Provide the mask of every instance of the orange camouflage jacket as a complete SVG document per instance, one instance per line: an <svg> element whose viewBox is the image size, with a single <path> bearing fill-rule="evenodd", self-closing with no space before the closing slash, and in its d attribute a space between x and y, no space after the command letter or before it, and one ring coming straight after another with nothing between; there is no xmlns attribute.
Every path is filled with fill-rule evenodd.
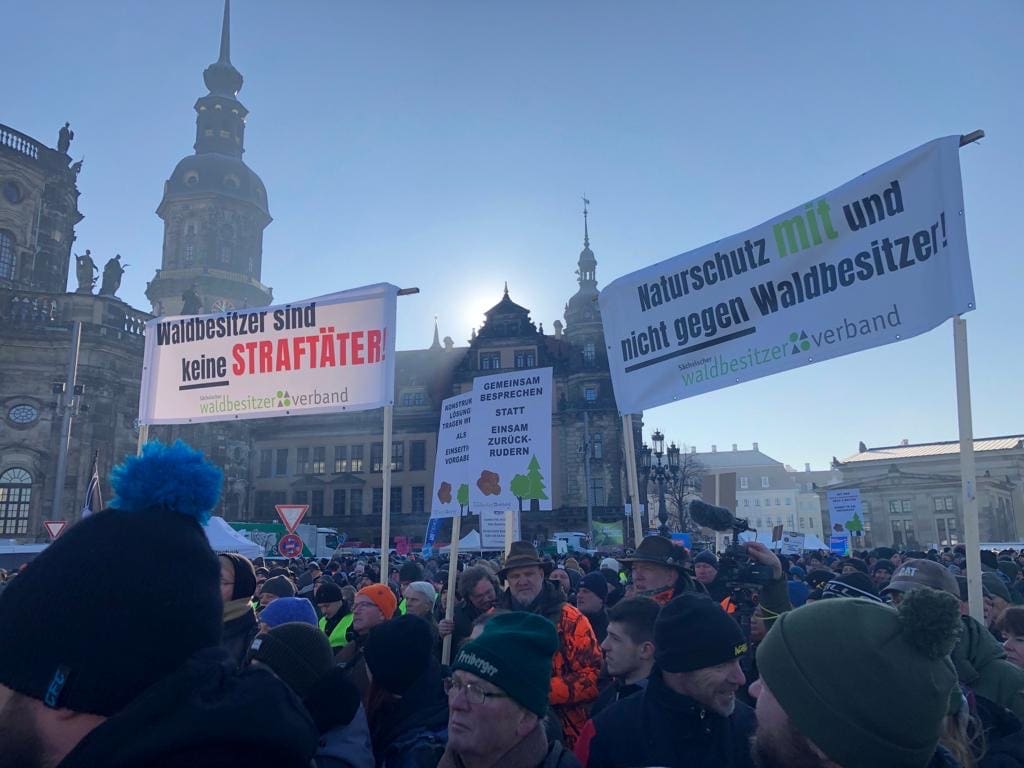
<svg viewBox="0 0 1024 768"><path fill-rule="evenodd" d="M598 696L598 680L603 658L598 641L589 621L577 608L566 602L564 594L556 584L546 581L541 594L527 610L546 617L554 623L559 637L560 647L553 657L551 686L549 702L561 724L566 747L571 750L588 718L588 707ZM512 610L523 610L512 600L510 592L502 594L501 607Z"/></svg>

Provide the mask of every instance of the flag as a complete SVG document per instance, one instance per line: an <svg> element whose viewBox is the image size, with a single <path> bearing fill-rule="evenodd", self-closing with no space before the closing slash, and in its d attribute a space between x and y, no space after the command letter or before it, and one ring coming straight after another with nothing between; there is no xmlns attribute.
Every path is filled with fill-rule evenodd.
<svg viewBox="0 0 1024 768"><path fill-rule="evenodd" d="M86 490L84 502L81 511L81 517L84 518L104 508L101 492L98 471L98 450L94 455L91 478Z"/></svg>

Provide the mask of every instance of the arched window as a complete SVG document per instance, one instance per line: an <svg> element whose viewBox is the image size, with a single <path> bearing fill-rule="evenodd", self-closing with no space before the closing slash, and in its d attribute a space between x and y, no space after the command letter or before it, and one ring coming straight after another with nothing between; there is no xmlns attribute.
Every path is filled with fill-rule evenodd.
<svg viewBox="0 0 1024 768"><path fill-rule="evenodd" d="M15 242L13 234L6 230L0 230L0 279L13 279L14 275L15 259L15 253L14 248Z"/></svg>
<svg viewBox="0 0 1024 768"><path fill-rule="evenodd" d="M0 476L0 535L23 535L28 533L28 523L31 494L32 477L26 470L19 468L10 468Z"/></svg>

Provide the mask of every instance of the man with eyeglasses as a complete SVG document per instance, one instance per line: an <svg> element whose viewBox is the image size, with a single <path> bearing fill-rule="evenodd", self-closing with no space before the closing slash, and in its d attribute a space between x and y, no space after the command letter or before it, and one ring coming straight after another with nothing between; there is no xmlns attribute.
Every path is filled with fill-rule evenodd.
<svg viewBox="0 0 1024 768"><path fill-rule="evenodd" d="M477 565L466 569L458 578L458 593L462 599L456 604L452 620L444 619L438 622L438 627L441 638L452 634L452 648L456 649L471 635L473 623L478 617L487 613L494 607L498 594L497 581L493 573L485 566Z"/></svg>
<svg viewBox="0 0 1024 768"><path fill-rule="evenodd" d="M528 612L512 612L495 616L487 623L481 636L464 644L452 665L452 676L444 680L449 702L448 744L438 768L579 768L578 760L558 742L549 743L542 722L548 707L552 658L559 645L554 626L543 617Z"/></svg>

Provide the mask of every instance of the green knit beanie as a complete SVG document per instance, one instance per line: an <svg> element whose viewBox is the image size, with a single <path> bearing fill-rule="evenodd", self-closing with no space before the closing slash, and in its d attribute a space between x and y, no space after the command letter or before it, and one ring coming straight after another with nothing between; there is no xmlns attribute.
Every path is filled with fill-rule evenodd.
<svg viewBox="0 0 1024 768"><path fill-rule="evenodd" d="M882 765L904 768L926 767L934 753L957 675L948 655L956 643L960 626L958 601L947 593L925 588L907 594L899 610L864 599L821 600L780 616L757 650L757 663L762 680L798 730L833 761L847 768L871 768ZM878 690L894 691L891 697L878 697Z"/></svg>
<svg viewBox="0 0 1024 768"><path fill-rule="evenodd" d="M553 624L548 620L535 614L518 611L494 616L485 626L481 637L463 644L452 666L452 670L462 670L473 674L499 687L515 701L542 718L547 710L552 670L552 658L559 645L558 637Z"/></svg>

